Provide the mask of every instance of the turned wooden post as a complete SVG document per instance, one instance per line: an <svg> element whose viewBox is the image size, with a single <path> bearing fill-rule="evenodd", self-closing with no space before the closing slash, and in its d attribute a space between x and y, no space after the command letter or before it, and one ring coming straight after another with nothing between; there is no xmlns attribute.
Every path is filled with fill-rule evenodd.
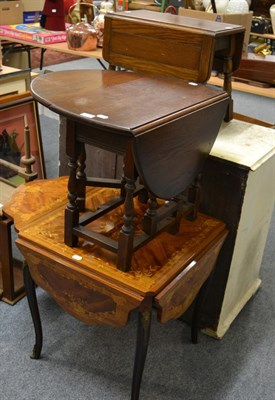
<svg viewBox="0 0 275 400"><path fill-rule="evenodd" d="M66 142L66 153L69 157L68 167L70 171L69 175L68 186L68 201L67 206L65 210L65 218L64 241L68 246L76 246L78 241L78 237L73 234L73 228L77 226L79 222L79 209L77 203L78 192L77 171L78 165L77 160L79 155L81 151L80 144L75 139L75 123L70 120L66 120L66 133L67 137Z"/></svg>
<svg viewBox="0 0 275 400"><path fill-rule="evenodd" d="M121 229L119 237L118 244L117 266L120 270L125 271L129 271L131 264L131 260L133 249L134 231L132 226L132 222L134 215L134 205L133 196L136 186L135 184L136 178L134 161L130 143L129 142L127 149L124 161L124 178L125 182L124 188L125 192L124 213L123 220L124 218L124 223Z"/></svg>

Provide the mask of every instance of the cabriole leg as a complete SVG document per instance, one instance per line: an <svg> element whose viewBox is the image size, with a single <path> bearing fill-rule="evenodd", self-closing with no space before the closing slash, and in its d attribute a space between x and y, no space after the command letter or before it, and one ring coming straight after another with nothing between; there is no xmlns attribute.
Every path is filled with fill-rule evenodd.
<svg viewBox="0 0 275 400"><path fill-rule="evenodd" d="M42 346L43 339L42 332L42 327L41 322L36 295L35 284L31 276L28 265L25 262L23 271L24 281L25 288L27 296L29 306L33 322L35 331L35 343L31 357L33 359L37 359L40 357Z"/></svg>
<svg viewBox="0 0 275 400"><path fill-rule="evenodd" d="M146 358L149 340L150 335L151 319L151 309L147 309L139 312L138 321L137 337L135 358L133 375L131 400L138 400L139 398L140 386Z"/></svg>

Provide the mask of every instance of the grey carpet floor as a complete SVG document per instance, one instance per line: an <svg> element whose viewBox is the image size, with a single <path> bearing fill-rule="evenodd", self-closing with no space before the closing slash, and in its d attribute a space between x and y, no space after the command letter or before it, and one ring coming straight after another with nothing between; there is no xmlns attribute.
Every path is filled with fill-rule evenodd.
<svg viewBox="0 0 275 400"><path fill-rule="evenodd" d="M41 115L40 118L41 132L41 136L43 147L44 158L45 162L46 176L48 178L53 178L58 176L58 171L59 149L59 119L48 117L50 116Z"/></svg>
<svg viewBox="0 0 275 400"><path fill-rule="evenodd" d="M0 400L130 400L130 392L136 333L136 316L133 315L127 327L118 329L106 326L87 326L64 313L46 293L37 288L39 304L44 333L44 343L41 360L33 360L29 357L34 341L34 333L26 298L22 299L16 306L12 307L0 301ZM201 333L199 345L190 344L190 328L181 321L174 321L163 325L158 323L154 314L151 336L141 389L140 400L275 400L275 329L274 300L275 287L274 272L275 218L273 218L262 262L260 273L262 284L257 293L242 310L223 339L218 341ZM45 155L47 176L52 177L57 176L58 132L56 119L41 116L41 124Z"/></svg>
<svg viewBox="0 0 275 400"><path fill-rule="evenodd" d="M37 289L44 334L44 345L41 360L33 360L29 357L34 341L34 334L27 302L25 298L12 308L0 301L0 400L129 400L136 333L136 319L134 314L128 326L119 329L106 326L87 326L64 313L46 293ZM161 325L153 318L151 337L141 390L140 400L274 400L275 388L274 283L274 233L275 217L273 219L262 263L261 272L262 285L257 293L244 308L222 340L216 340L201 333L199 345L190 344L190 328L180 320Z"/></svg>

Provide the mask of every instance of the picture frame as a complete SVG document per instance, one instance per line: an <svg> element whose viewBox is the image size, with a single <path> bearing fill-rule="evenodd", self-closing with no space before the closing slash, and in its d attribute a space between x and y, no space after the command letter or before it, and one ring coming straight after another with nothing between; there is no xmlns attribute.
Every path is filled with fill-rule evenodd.
<svg viewBox="0 0 275 400"><path fill-rule="evenodd" d="M45 165L39 117L37 104L28 91L23 94L13 95L0 99L0 159L6 161L15 165L22 166L22 158L25 154L26 150L25 145L25 127L28 126L30 139L30 149L31 155L36 159L32 167L33 171L37 173L37 179L46 179ZM14 187L16 187L25 182L25 179L20 176L14 171L0 164L0 180L4 181Z"/></svg>

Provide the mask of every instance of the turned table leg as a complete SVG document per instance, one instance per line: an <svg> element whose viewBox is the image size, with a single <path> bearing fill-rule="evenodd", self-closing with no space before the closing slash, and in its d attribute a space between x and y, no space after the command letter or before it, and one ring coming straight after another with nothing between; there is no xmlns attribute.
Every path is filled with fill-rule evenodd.
<svg viewBox="0 0 275 400"><path fill-rule="evenodd" d="M227 92L230 97L228 108L225 117L225 122L230 122L233 118L233 108L232 89L232 58L233 57L229 56L225 58L224 63L224 82L223 89Z"/></svg>
<svg viewBox="0 0 275 400"><path fill-rule="evenodd" d="M73 233L74 228L79 225L79 217L78 196L82 197L84 196L83 185L85 165L85 149L76 139L76 125L73 121L66 119L66 153L69 158L68 167L69 167L68 192L68 202L65 211L65 216L64 239L65 244L71 247L76 246L78 242L78 236ZM78 185L77 172L80 172L80 193L78 193ZM79 201L82 209L84 205L85 201L83 198ZM80 170L78 170L79 167L78 162L80 156Z"/></svg>
<svg viewBox="0 0 275 400"><path fill-rule="evenodd" d="M85 171L86 165L86 153L85 144L81 142L80 147L80 154L78 160L78 168L76 173L77 179L77 200L76 200L79 211L85 211L86 190L86 175Z"/></svg>
<svg viewBox="0 0 275 400"><path fill-rule="evenodd" d="M143 223L143 231L147 233L149 235L153 235L156 233L157 229L158 219L157 210L158 206L157 201L155 196L154 196L150 193L148 193L148 206L149 206L144 216Z"/></svg>
<svg viewBox="0 0 275 400"><path fill-rule="evenodd" d="M131 266L131 260L133 251L134 237L134 230L132 224L133 219L135 211L134 208L134 192L136 187L135 183L136 179L136 174L134 161L132 151L129 147L125 155L124 164L123 188L122 193L125 194L124 209L124 223L120 231L118 243L117 266L120 270L124 271L128 271Z"/></svg>
<svg viewBox="0 0 275 400"><path fill-rule="evenodd" d="M23 270L24 282L29 306L33 322L35 331L35 343L31 357L33 359L38 359L41 353L43 340L41 320L36 296L35 284L31 276L28 265L26 263Z"/></svg>

